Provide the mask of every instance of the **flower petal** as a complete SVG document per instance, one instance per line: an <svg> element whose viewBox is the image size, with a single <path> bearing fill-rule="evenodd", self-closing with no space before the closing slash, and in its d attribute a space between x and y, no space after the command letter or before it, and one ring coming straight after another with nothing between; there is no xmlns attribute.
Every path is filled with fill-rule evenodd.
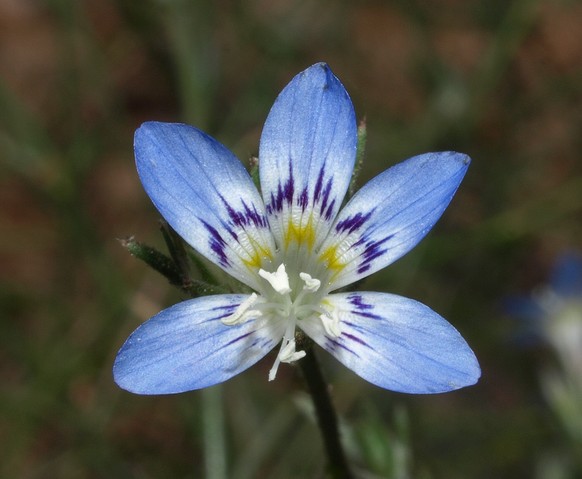
<svg viewBox="0 0 582 479"><path fill-rule="evenodd" d="M263 317L252 318L238 325L226 326L221 321L232 314L248 295L218 295L202 297L180 303L161 312L143 324L130 336L117 355L113 369L115 382L122 388L138 394L171 394L208 387L225 381L250 367L267 354L283 338L284 324L279 321L266 321Z"/></svg>
<svg viewBox="0 0 582 479"><path fill-rule="evenodd" d="M162 215L175 230L196 250L237 278L253 288L257 288L256 271L261 267L263 260L270 258L274 250L274 243L269 230L262 200L247 171L230 151L214 139L193 127L182 124L146 122L135 133L135 153L138 172L146 192Z"/></svg>
<svg viewBox="0 0 582 479"><path fill-rule="evenodd" d="M269 221L278 246L285 250L292 242L306 245L310 250L322 241L335 217L349 185L354 164L357 144L357 131L353 105L345 89L326 64L319 63L298 74L279 95L268 116L261 137L259 153L259 162L261 186Z"/></svg>
<svg viewBox="0 0 582 479"><path fill-rule="evenodd" d="M322 245L319 254L320 261L333 271L332 280L334 289L350 284L392 263L408 252L427 234L449 204L469 166L470 158L463 154L452 152L421 154L388 169L362 187L339 214L328 237Z"/></svg>
<svg viewBox="0 0 582 479"><path fill-rule="evenodd" d="M298 324L311 338L345 365L366 380L380 387L400 392L413 393L432 393L445 392L474 384L480 376L480 368L472 351L456 329L440 316L424 305L413 300L390 294L365 292L329 295L326 299L339 316L341 335L337 337L329 336L318 318L303 319Z"/></svg>

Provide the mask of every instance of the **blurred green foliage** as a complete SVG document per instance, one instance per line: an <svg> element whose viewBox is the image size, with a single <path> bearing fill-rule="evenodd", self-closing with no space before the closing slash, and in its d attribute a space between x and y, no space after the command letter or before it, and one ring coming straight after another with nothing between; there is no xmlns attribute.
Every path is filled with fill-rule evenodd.
<svg viewBox="0 0 582 479"><path fill-rule="evenodd" d="M256 154L261 126L276 95L292 76L316 61L327 61L352 95L358 116L367 118L367 153L359 183L412 154L448 148L469 153L475 159L459 192L435 230L408 256L367 280L364 289L393 292L420 299L451 321L473 347L483 366L483 379L473 388L438 396L408 396L376 389L321 354L343 422L345 445L362 478L441 478L581 477L582 467L572 456L572 437L561 426L540 386L540 371L555 358L544 348L523 349L513 338L514 325L499 308L501 297L539 285L559 251L582 246L582 4L567 0L319 1L101 0L5 1L0 4L0 438L0 476L13 478L261 478L322 477L324 459L311 408L295 369L286 367L273 384L266 381L270 359L218 388L171 397L135 397L116 388L111 379L111 362L124 339L142 321L185 295L126 253L115 238L131 236L164 249L155 211L140 187L133 165L132 134L142 120L187 121L215 136L245 160Z"/></svg>

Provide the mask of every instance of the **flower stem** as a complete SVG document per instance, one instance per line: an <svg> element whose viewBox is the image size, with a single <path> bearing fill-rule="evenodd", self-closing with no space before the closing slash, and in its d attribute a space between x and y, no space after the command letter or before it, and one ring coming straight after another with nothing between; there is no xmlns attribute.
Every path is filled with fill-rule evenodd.
<svg viewBox="0 0 582 479"><path fill-rule="evenodd" d="M313 401L319 426L323 439L325 449L328 457L329 467L329 471L333 479L352 479L353 477L340 441L337 416L331 400L327 385L324 379L317 359L313 348L309 347L306 350L306 356L297 362L301 367L308 389Z"/></svg>
<svg viewBox="0 0 582 479"><path fill-rule="evenodd" d="M226 456L224 430L224 417L222 397L222 386L219 385L214 387L208 388L202 390L202 408L203 412L202 417L203 423L205 476L208 479L224 479L227 477L226 464Z"/></svg>

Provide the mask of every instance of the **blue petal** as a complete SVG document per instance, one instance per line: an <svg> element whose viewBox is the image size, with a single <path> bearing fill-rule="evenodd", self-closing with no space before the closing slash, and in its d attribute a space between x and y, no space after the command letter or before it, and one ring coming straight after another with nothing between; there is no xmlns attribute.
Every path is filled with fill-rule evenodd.
<svg viewBox="0 0 582 479"><path fill-rule="evenodd" d="M316 342L349 368L366 380L380 387L400 392L413 393L433 393L446 392L474 384L480 376L480 368L472 351L456 329L440 316L424 305L411 299L389 294L364 292L331 295L326 298L339 314L341 335L336 338L327 335L319 319L313 318L299 322L299 326Z"/></svg>
<svg viewBox="0 0 582 479"><path fill-rule="evenodd" d="M260 142L259 161L261 188L271 226L279 247L284 249L292 242L306 244L308 248L316 247L325 236L341 204L350 181L355 159L357 140L357 131L353 105L345 89L326 64L319 63L298 74L281 93L274 104L265 123Z"/></svg>
<svg viewBox="0 0 582 479"><path fill-rule="evenodd" d="M265 259L269 260L274 251L274 243L268 225L262 200L247 171L234 155L217 141L195 128L187 125L151 122L142 125L135 133L135 151L138 173L146 191L157 208L170 225L196 250L237 278L256 289L256 273Z"/></svg>
<svg viewBox="0 0 582 479"><path fill-rule="evenodd" d="M319 258L332 272L333 290L356 281L392 263L408 252L427 234L449 204L468 168L470 161L468 156L453 152L442 152L419 155L388 169L363 186L340 213L328 237L320 248Z"/></svg>
<svg viewBox="0 0 582 479"><path fill-rule="evenodd" d="M117 355L113 369L115 382L122 388L138 394L170 394L199 389L221 383L247 369L267 354L283 338L284 324L259 318L248 320L240 325L225 326L221 320L233 313L248 296L242 295L218 295L198 298L180 303L161 312L143 324L130 336Z"/></svg>

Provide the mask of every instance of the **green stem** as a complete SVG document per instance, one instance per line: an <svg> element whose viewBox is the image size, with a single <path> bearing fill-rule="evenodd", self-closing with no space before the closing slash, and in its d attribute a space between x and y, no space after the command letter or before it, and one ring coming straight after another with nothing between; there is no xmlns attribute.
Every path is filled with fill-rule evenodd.
<svg viewBox="0 0 582 479"><path fill-rule="evenodd" d="M331 400L327 385L324 379L318 362L314 350L310 347L306 349L306 356L297 362L301 367L308 389L313 401L320 430L322 435L329 464L329 470L333 479L352 479L353 477L340 441L337 416Z"/></svg>
<svg viewBox="0 0 582 479"><path fill-rule="evenodd" d="M224 418L222 396L222 385L209 388L202 389L202 396L204 447L205 477L208 479L224 479L227 477L226 464L226 456L224 430Z"/></svg>

